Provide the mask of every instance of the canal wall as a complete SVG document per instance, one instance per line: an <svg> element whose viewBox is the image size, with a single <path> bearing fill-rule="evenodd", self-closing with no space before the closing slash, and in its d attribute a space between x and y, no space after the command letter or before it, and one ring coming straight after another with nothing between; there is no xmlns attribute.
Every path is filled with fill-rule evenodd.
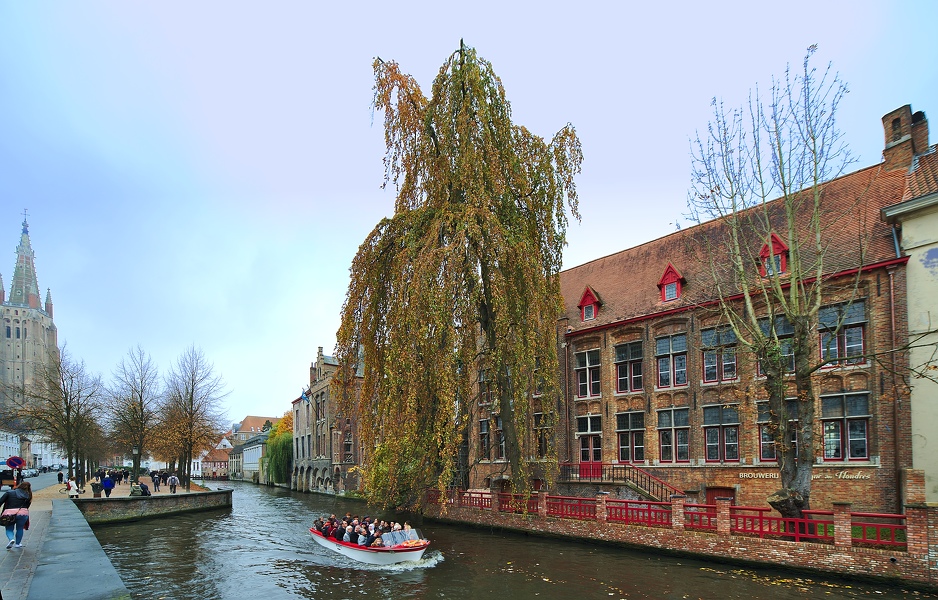
<svg viewBox="0 0 938 600"><path fill-rule="evenodd" d="M730 534L730 499L719 499L715 532L685 529L684 518L675 518L668 528L609 522L599 515L605 514L605 495L597 496L597 519L549 517L546 513L546 494L540 493L537 510L524 514L500 511L497 500L486 508L448 505L429 505L423 514L427 518L453 523L463 523L529 534L568 538L583 542L595 542L621 545L638 549L652 549L664 553L710 558L728 562L790 568L881 581L886 580L898 585L938 589L938 508L919 504L906 506L907 532L907 551L853 546L848 504L834 506L837 538L834 544L790 541ZM684 515L684 497L674 497L671 509L673 515Z"/></svg>
<svg viewBox="0 0 938 600"><path fill-rule="evenodd" d="M92 525L136 520L162 515L220 509L230 509L232 505L232 489L221 489L216 491L164 495L100 498L81 498L73 501L84 516L88 523Z"/></svg>

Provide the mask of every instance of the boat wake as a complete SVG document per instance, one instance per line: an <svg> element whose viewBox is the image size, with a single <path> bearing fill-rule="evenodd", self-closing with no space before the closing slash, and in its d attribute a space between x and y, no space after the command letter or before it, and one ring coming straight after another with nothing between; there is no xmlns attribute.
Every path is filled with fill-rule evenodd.
<svg viewBox="0 0 938 600"><path fill-rule="evenodd" d="M445 560L443 553L437 550L431 550L425 554L419 561L410 561L386 565L362 565L358 568L363 568L388 573L401 573L421 569L428 569L434 567Z"/></svg>

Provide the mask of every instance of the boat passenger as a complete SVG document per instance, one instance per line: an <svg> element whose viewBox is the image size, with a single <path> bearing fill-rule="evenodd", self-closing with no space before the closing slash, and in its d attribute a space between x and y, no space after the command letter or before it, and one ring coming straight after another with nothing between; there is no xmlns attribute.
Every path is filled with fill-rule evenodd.
<svg viewBox="0 0 938 600"><path fill-rule="evenodd" d="M405 540L419 540L416 530L413 529L409 523L405 521L403 529L405 536Z"/></svg>
<svg viewBox="0 0 938 600"><path fill-rule="evenodd" d="M370 545L370 547L383 547L384 545L381 534L380 532L375 535L375 539L374 540Z"/></svg>

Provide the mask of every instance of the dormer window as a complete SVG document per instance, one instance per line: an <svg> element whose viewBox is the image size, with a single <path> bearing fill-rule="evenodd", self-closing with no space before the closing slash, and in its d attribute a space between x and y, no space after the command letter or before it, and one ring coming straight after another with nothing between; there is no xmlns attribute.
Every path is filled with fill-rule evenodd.
<svg viewBox="0 0 938 600"><path fill-rule="evenodd" d="M598 315L599 309L602 303L597 293L591 288L587 286L581 297L578 307L581 312L581 321L588 321L596 319Z"/></svg>
<svg viewBox="0 0 938 600"><path fill-rule="evenodd" d="M681 274L675 269L671 263L669 263L664 273L658 283L658 287L661 294L661 302L667 302L672 301L681 297L682 289L682 285L685 280Z"/></svg>
<svg viewBox="0 0 938 600"><path fill-rule="evenodd" d="M788 248L776 234L772 233L770 237L770 243L763 245L760 254L760 272L763 277L776 276L787 273L787 266Z"/></svg>

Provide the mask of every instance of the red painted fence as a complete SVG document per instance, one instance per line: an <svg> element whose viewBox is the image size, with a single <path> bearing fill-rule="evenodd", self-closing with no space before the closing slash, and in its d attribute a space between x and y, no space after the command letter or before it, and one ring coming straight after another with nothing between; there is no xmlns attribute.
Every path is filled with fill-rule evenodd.
<svg viewBox="0 0 938 600"><path fill-rule="evenodd" d="M718 531L720 520L718 505L700 504L684 504L684 497L676 496L669 502L614 499L602 494L594 498L554 496L542 492L526 496L519 494L495 494L485 491L447 490L445 497L436 489L427 494L428 503L435 504L445 503L454 506L504 512L533 514L564 519L599 520L627 525L669 528L677 527L703 531ZM835 515L833 511L810 510L800 519L784 518L773 514L770 507L729 506L727 531L732 535L829 544L835 544ZM855 546L882 547L897 550L907 550L907 532L905 515L872 513L849 513L851 544ZM676 506L683 509L683 520L676 525L673 517Z"/></svg>

